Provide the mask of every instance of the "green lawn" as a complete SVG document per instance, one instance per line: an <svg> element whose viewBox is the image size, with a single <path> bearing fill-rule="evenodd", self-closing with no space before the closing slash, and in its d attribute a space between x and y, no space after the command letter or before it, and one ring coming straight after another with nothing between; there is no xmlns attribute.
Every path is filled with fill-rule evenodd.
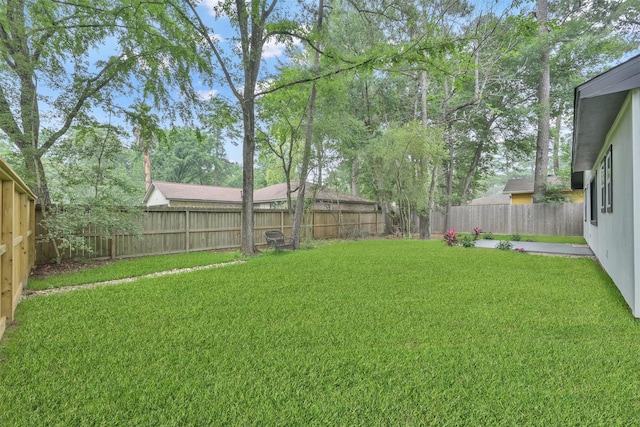
<svg viewBox="0 0 640 427"><path fill-rule="evenodd" d="M614 285L593 260L542 256L475 248L448 247L441 241L377 240L331 244L315 250L269 254L239 265L112 286L26 299L17 309L17 326L5 334L0 351L0 426L66 425L363 425L635 425L640 417L640 324L634 320Z"/></svg>

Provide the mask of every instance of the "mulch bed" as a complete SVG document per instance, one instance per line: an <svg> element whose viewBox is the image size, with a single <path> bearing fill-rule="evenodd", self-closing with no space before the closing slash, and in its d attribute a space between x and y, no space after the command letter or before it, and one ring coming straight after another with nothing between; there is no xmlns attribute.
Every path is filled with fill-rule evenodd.
<svg viewBox="0 0 640 427"><path fill-rule="evenodd" d="M32 270L31 277L35 279L41 279L52 276L61 274L70 273L91 269L112 263L114 260L92 260L84 262L76 261L67 261L57 264L48 264L36 265Z"/></svg>

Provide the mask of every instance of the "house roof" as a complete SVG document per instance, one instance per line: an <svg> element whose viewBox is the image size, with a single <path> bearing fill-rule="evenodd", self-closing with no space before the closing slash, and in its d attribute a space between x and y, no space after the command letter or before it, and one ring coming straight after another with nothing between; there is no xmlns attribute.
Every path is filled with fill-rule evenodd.
<svg viewBox="0 0 640 427"><path fill-rule="evenodd" d="M598 155L604 144L606 136L614 122L630 90L640 87L640 54L576 87L574 94L574 112L572 158L572 171L579 172L592 169Z"/></svg>
<svg viewBox="0 0 640 427"><path fill-rule="evenodd" d="M525 178L513 178L508 181L505 186L503 190L503 194L525 194L534 192L534 177L527 177ZM561 183L557 177L553 176L549 176L547 179L547 183L554 185L560 185Z"/></svg>
<svg viewBox="0 0 640 427"><path fill-rule="evenodd" d="M242 199L241 194L242 189L236 188L231 188L201 185L173 183L154 181L146 192L143 202L147 202L154 188L158 189L162 193L166 199L171 200L207 202L215 201L220 202L241 203Z"/></svg>
<svg viewBox="0 0 640 427"><path fill-rule="evenodd" d="M287 196L287 190L286 183L280 183L254 191L254 202L270 202L286 200ZM316 192L316 200L321 201L333 201L358 203L369 204L375 204L375 202L364 198L333 190L322 188ZM316 185L312 183L307 183L307 188L304 196L309 197L315 189ZM292 194L292 198L296 198L299 182L291 182Z"/></svg>
<svg viewBox="0 0 640 427"><path fill-rule="evenodd" d="M154 181L146 192L143 202L146 203L149 199L154 189L159 190L167 200L172 200L203 202L217 202L238 203L242 203L242 190L238 188L231 188L189 184L173 183ZM287 199L286 192L286 184L282 183L259 189L254 191L254 202L269 202L282 201ZM364 204L374 204L376 202L356 196L327 189L320 189L316 194L316 200L363 203ZM307 183L307 188L306 195L310 197L316 184ZM291 187L294 191L292 195L293 199L297 196L298 182L292 182Z"/></svg>
<svg viewBox="0 0 640 427"><path fill-rule="evenodd" d="M510 204L511 197L507 194L495 194L483 197L474 199L467 204L471 206L492 205L506 205Z"/></svg>

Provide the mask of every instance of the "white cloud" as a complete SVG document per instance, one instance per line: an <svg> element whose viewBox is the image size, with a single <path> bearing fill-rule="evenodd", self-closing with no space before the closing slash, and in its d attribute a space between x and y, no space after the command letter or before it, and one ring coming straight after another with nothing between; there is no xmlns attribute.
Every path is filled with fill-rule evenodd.
<svg viewBox="0 0 640 427"><path fill-rule="evenodd" d="M215 8L224 0L203 0L201 4L207 9L212 16L215 16Z"/></svg>
<svg viewBox="0 0 640 427"><path fill-rule="evenodd" d="M203 100L209 100L217 96L219 92L216 90L198 90L197 93L198 97Z"/></svg>
<svg viewBox="0 0 640 427"><path fill-rule="evenodd" d="M220 34L216 33L212 33L208 35L210 39L215 42L224 42L225 40L225 38Z"/></svg>
<svg viewBox="0 0 640 427"><path fill-rule="evenodd" d="M268 40L264 45L262 54L262 58L265 59L276 57L281 55L284 53L286 46L284 43L281 43L274 40Z"/></svg>

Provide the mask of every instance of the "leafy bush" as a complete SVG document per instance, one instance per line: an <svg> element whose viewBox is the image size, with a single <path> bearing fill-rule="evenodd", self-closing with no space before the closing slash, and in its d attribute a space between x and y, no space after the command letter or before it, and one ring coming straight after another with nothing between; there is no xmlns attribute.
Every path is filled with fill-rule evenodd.
<svg viewBox="0 0 640 427"><path fill-rule="evenodd" d="M469 235L464 235L460 240L461 243L463 247L475 247L475 242L476 238Z"/></svg>
<svg viewBox="0 0 640 427"><path fill-rule="evenodd" d="M485 232L482 236L483 239L490 240L494 240L494 237L492 232Z"/></svg>
<svg viewBox="0 0 640 427"><path fill-rule="evenodd" d="M456 234L455 229L452 228L444 234L444 237L443 237L446 242L448 246L454 246L458 244L458 242Z"/></svg>
<svg viewBox="0 0 640 427"><path fill-rule="evenodd" d="M515 233L511 235L511 240L514 241L521 241L522 238L520 234L519 233Z"/></svg>
<svg viewBox="0 0 640 427"><path fill-rule="evenodd" d="M504 241L500 241L496 247L497 249L504 250L510 250L513 248L513 244L511 242L503 240Z"/></svg>

